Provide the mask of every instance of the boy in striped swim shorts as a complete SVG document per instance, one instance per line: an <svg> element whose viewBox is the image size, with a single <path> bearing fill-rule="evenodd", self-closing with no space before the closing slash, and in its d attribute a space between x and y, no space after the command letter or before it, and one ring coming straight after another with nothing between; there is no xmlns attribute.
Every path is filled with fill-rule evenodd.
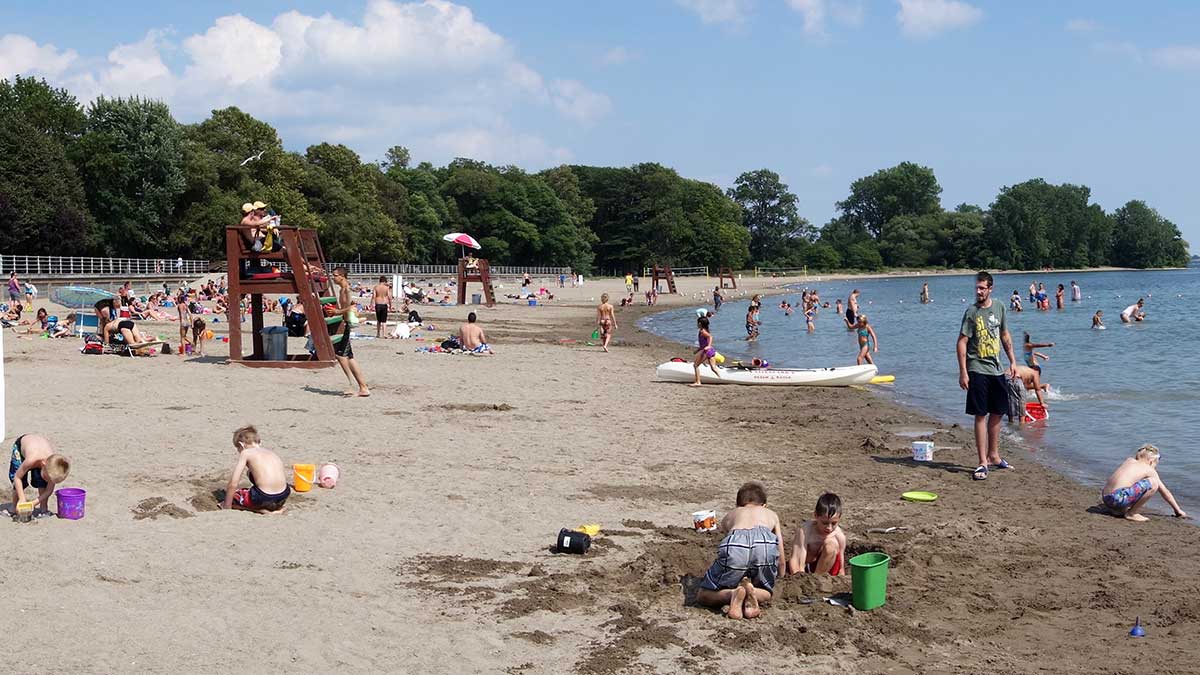
<svg viewBox="0 0 1200 675"><path fill-rule="evenodd" d="M716 559L699 585L697 601L705 605L722 607L722 612L732 619L752 619L761 615L760 605L770 600L779 568L779 561L785 558L779 516L766 506L766 493L762 483L751 481L743 485L737 492L736 501L737 507L725 515L720 524L721 531L728 533L719 545Z"/></svg>

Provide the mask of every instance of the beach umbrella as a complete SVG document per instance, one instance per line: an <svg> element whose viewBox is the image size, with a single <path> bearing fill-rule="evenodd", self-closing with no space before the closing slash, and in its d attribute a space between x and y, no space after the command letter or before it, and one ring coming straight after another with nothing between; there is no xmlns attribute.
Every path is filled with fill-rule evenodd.
<svg viewBox="0 0 1200 675"><path fill-rule="evenodd" d="M469 235L464 233L453 232L443 236L445 241L460 245L460 247L469 247L477 250L481 248L480 244L475 239Z"/></svg>
<svg viewBox="0 0 1200 675"><path fill-rule="evenodd" d="M85 307L93 305L100 300L115 297L114 293L100 289L76 286L67 286L54 289L51 294L51 299L56 303L65 307Z"/></svg>

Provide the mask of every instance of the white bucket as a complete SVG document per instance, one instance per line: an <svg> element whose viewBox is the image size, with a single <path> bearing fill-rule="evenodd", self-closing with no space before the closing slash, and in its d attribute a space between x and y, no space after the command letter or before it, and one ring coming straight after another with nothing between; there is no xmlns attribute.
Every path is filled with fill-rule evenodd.
<svg viewBox="0 0 1200 675"><path fill-rule="evenodd" d="M912 441L912 456L914 461L923 462L933 461L934 442L930 441Z"/></svg>
<svg viewBox="0 0 1200 675"><path fill-rule="evenodd" d="M715 510L692 512L694 529L698 532L707 532L717 529L717 520Z"/></svg>

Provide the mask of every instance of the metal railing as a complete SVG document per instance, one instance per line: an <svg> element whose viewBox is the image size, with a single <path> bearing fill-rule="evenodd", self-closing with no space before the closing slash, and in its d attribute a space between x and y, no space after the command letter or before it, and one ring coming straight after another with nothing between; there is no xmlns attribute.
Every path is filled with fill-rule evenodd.
<svg viewBox="0 0 1200 675"><path fill-rule="evenodd" d="M82 278L181 275L193 276L206 274L209 269L209 260L115 258L5 255L0 253L0 274L6 275L14 270L19 277L78 277Z"/></svg>
<svg viewBox="0 0 1200 675"><path fill-rule="evenodd" d="M372 263L330 263L326 266L330 269L337 266L345 266L350 274L356 276L381 275L428 276L457 276L457 265L423 265ZM522 276L526 274L533 276L555 276L572 273L568 267L533 266L526 267L518 266L490 266L489 271L492 276L498 277L509 276Z"/></svg>

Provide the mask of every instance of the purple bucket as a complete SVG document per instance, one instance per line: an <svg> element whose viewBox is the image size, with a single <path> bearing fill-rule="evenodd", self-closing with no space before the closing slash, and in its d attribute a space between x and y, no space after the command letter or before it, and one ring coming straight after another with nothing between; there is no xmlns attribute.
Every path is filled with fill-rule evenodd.
<svg viewBox="0 0 1200 675"><path fill-rule="evenodd" d="M65 519L78 520L84 518L84 510L86 491L80 488L64 488L56 491L56 495L58 507L57 514L59 518Z"/></svg>

